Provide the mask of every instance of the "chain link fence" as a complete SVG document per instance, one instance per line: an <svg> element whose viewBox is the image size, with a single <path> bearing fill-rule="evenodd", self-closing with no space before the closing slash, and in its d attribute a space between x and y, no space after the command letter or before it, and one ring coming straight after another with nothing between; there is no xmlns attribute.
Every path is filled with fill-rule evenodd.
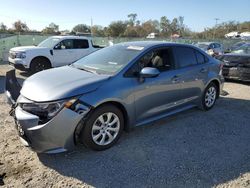
<svg viewBox="0 0 250 188"><path fill-rule="evenodd" d="M28 34L17 35L15 34L0 34L0 61L7 61L8 57L8 53L11 48L19 46L26 46L37 45L42 41L49 37L48 35ZM156 40L172 42L177 42L181 43L194 44L198 42L207 41L214 41L222 43L224 45L224 49L226 49L233 44L237 42L238 42L238 40L232 39L223 39L213 40L183 39L179 39L159 38L152 39L140 38L121 38L101 37L93 37L93 43L99 45L105 46L109 45L110 41L115 44L117 43L129 41L133 41L152 40Z"/></svg>

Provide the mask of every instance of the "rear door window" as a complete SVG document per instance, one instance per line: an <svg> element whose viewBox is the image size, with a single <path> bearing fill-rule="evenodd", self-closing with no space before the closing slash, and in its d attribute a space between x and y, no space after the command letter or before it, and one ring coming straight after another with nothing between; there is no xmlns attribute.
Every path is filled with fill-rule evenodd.
<svg viewBox="0 0 250 188"><path fill-rule="evenodd" d="M89 48L89 45L88 40L82 39L74 39L73 42L74 49L84 49Z"/></svg>
<svg viewBox="0 0 250 188"><path fill-rule="evenodd" d="M195 54L194 49L187 47L175 47L174 49L175 59L176 59L178 63L178 67L181 68L187 67L195 65L197 65L196 55Z"/></svg>

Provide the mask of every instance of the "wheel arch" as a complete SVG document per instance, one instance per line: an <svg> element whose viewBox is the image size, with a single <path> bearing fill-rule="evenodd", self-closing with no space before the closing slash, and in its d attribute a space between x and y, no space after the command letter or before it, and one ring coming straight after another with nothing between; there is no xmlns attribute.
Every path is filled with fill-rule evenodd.
<svg viewBox="0 0 250 188"><path fill-rule="evenodd" d="M39 59L45 59L50 65L52 68L52 64L51 61L48 57L44 56L38 56L34 57L31 61L30 66L31 68L31 64L34 63L34 60Z"/></svg>
<svg viewBox="0 0 250 188"><path fill-rule="evenodd" d="M220 93L220 88L221 90L220 85L220 81L216 79L213 79L209 81L205 88L207 88L207 87L210 83L214 83L217 87L218 90L217 95L217 99L219 97Z"/></svg>
<svg viewBox="0 0 250 188"><path fill-rule="evenodd" d="M121 110L122 113L124 118L124 129L125 131L129 131L129 118L128 113L124 105L121 103L117 101L106 101L96 106L94 109L98 108L104 105L112 105L116 107Z"/></svg>

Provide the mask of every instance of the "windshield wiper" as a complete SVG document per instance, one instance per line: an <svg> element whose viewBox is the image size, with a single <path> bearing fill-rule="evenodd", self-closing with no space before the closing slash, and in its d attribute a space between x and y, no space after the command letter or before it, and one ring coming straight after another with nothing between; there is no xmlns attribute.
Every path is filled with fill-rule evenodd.
<svg viewBox="0 0 250 188"><path fill-rule="evenodd" d="M99 74L95 71L94 71L86 69L76 66L73 64L69 65L71 66L80 70L81 70L95 74Z"/></svg>

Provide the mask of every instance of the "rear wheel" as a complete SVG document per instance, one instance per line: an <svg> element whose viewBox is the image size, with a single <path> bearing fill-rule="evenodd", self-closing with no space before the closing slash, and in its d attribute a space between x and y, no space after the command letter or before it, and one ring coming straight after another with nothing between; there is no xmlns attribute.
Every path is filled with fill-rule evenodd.
<svg viewBox="0 0 250 188"><path fill-rule="evenodd" d="M88 147L94 150L104 150L111 147L112 146L117 142L121 135L124 127L124 120L122 112L116 107L112 105L105 105L96 109L85 122L85 124L81 132L80 136L80 140Z"/></svg>
<svg viewBox="0 0 250 188"><path fill-rule="evenodd" d="M32 73L36 73L41 71L44 70L51 68L51 64L50 64L49 60L46 60L48 59L38 57L38 58L33 59L30 66L30 69Z"/></svg>
<svg viewBox="0 0 250 188"><path fill-rule="evenodd" d="M218 88L212 81L207 87L204 92L202 99L202 105L204 110L210 110L214 105L216 101L218 93Z"/></svg>

